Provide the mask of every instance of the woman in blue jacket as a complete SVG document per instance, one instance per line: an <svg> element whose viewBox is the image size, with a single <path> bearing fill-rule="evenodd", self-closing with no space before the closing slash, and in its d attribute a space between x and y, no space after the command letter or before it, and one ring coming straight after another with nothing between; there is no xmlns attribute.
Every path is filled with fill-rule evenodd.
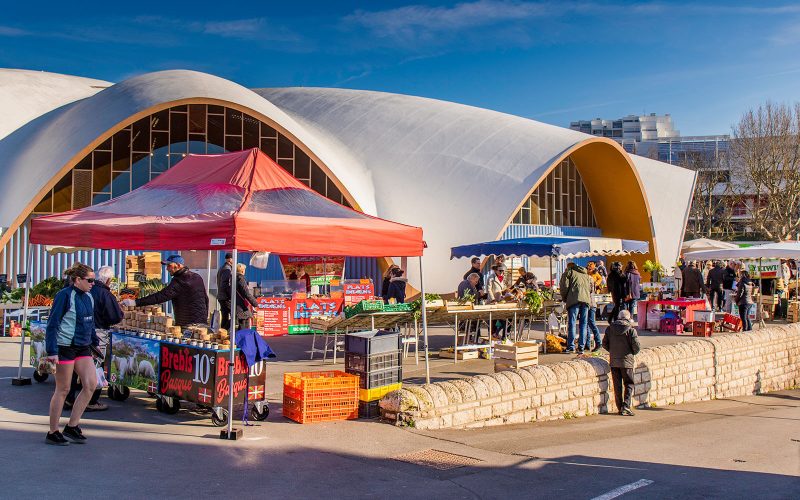
<svg viewBox="0 0 800 500"><path fill-rule="evenodd" d="M45 440L47 444L65 446L70 441L81 444L86 442L78 424L97 384L97 377L92 358L91 346L98 343L94 323L94 301L90 292L96 276L91 268L81 263L77 263L65 272L70 284L55 295L46 330L46 346L48 361L57 362L55 391L50 403L49 416L50 428ZM73 371L81 378L83 388L74 403L69 421L62 434L58 429L59 423L65 400L70 388Z"/></svg>

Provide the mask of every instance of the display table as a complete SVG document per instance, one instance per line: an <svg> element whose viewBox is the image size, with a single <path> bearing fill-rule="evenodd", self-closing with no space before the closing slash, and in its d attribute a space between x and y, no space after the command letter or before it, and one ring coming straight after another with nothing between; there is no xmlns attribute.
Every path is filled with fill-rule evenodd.
<svg viewBox="0 0 800 500"><path fill-rule="evenodd" d="M647 330L647 318L648 314L659 306L667 306L678 307L680 310L680 315L683 320L684 324L694 322L694 312L700 310L707 310L707 304L705 299L683 299L682 298L669 300L653 300L639 301L637 305L638 317L638 325L640 330Z"/></svg>

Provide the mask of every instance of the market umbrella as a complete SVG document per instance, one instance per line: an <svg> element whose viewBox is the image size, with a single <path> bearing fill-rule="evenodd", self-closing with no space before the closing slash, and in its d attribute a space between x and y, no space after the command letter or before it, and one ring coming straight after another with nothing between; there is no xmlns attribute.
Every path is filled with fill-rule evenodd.
<svg viewBox="0 0 800 500"><path fill-rule="evenodd" d="M723 250L740 248L736 244L705 238L700 238L698 239L688 240L683 242L681 246L681 252L709 251L710 250Z"/></svg>

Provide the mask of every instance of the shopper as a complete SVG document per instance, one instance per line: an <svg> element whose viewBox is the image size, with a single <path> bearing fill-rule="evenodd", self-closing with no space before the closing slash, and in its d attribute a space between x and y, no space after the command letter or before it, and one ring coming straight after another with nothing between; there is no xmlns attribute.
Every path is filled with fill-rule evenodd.
<svg viewBox="0 0 800 500"><path fill-rule="evenodd" d="M616 260L612 265L612 268L607 281L608 290L612 297L613 307L609 320L612 322L617 319L619 311L622 309L625 299L628 294L627 281L623 272L622 271L622 264Z"/></svg>
<svg viewBox="0 0 800 500"><path fill-rule="evenodd" d="M713 268L709 271L705 282L708 293L709 300L712 310L717 310L722 311L724 302L724 287L725 270L721 261L716 261Z"/></svg>
<svg viewBox="0 0 800 500"><path fill-rule="evenodd" d="M232 260L232 253L229 252L225 254L225 263L217 270L217 300L219 305L221 316L220 326L224 329L230 330L231 292Z"/></svg>
<svg viewBox="0 0 800 500"><path fill-rule="evenodd" d="M168 301L172 302L175 324L182 327L194 324L208 324L208 299L204 282L200 276L186 268L184 259L179 255L172 255L163 262L172 278L168 285L161 290L148 296L136 299L127 299L121 303L127 306L143 306L160 304Z"/></svg>
<svg viewBox="0 0 800 500"><path fill-rule="evenodd" d="M396 304L399 304L405 303L407 279L404 275L404 271L398 267L393 270L392 277L390 281L387 298L387 301L391 303L393 298Z"/></svg>
<svg viewBox="0 0 800 500"><path fill-rule="evenodd" d="M471 295L473 303L477 303L478 297L477 285L480 277L478 273L473 273L467 274L467 277L458 285L457 294L457 298L461 300L465 299L467 295Z"/></svg>
<svg viewBox="0 0 800 500"><path fill-rule="evenodd" d="M473 257L471 260L471 268L464 274L463 279L466 280L470 274L474 273L478 273L479 279L477 286L476 284L476 289L478 293L478 299L484 299L487 295L485 289L485 285L483 275L481 269L481 260L477 257Z"/></svg>
<svg viewBox="0 0 800 500"><path fill-rule="evenodd" d="M94 283L90 291L94 304L94 316L95 330L98 340L99 351L104 352L108 342L109 328L123 320L124 315L115 296L110 291L110 284L114 276L113 268L105 266L98 269ZM83 388L77 373L73 372L71 386L65 401L66 407L71 407L74 403L77 396ZM108 405L98 402L102 392L102 387L97 387L94 392L85 412L104 411L108 409Z"/></svg>
<svg viewBox="0 0 800 500"><path fill-rule="evenodd" d="M702 275L704 283L707 282L709 272L711 271L713 267L713 263L711 261L707 261L703 267L702 270Z"/></svg>
<svg viewBox="0 0 800 500"><path fill-rule="evenodd" d="M607 280L608 276L608 272L606 267L604 261L600 260L598 261L597 262L597 271L603 279L603 280Z"/></svg>
<svg viewBox="0 0 800 500"><path fill-rule="evenodd" d="M578 323L579 333L578 338L583 342L586 336L589 307L593 285L584 267L577 266L574 262L570 262L560 280L560 292L562 300L566 303L568 314L568 333L565 353L574 353L576 349L576 338L575 334L576 322ZM578 352L583 352L583 344L578 346Z"/></svg>
<svg viewBox="0 0 800 500"><path fill-rule="evenodd" d="M527 271L524 267L520 267L518 270L519 275L513 286L515 288L523 290L538 290L537 277L532 273Z"/></svg>
<svg viewBox="0 0 800 500"><path fill-rule="evenodd" d="M488 282L488 300L493 303L500 302L509 296L507 288L504 284L505 270L503 266L495 264L492 268L493 273ZM505 340L506 336L506 321L495 321L490 326L490 332L496 337Z"/></svg>
<svg viewBox="0 0 800 500"><path fill-rule="evenodd" d="M723 283L723 289L725 297L724 308L725 312L737 311L736 306L735 293L737 276L739 268L739 263L734 260L730 260L727 264L724 270Z"/></svg>
<svg viewBox="0 0 800 500"><path fill-rule="evenodd" d="M71 442L81 444L87 442L79 426L81 417L92 396L97 384L97 374L92 359L91 346L99 343L95 330L94 317L94 302L90 291L94 283L95 275L91 267L77 262L64 273L70 284L55 295L46 330L46 343L47 359L51 362L57 363L55 390L50 402L49 415L49 431L44 442L48 444L64 446ZM75 400L69 420L62 434L58 429L65 399L69 392L73 372L77 372L83 384L83 388Z"/></svg>
<svg viewBox="0 0 800 500"><path fill-rule="evenodd" d="M641 277L636 264L634 261L628 261L626 268L625 274L627 290L627 294L624 307L631 313L633 317L636 302L638 301L641 295Z"/></svg>
<svg viewBox="0 0 800 500"><path fill-rule="evenodd" d="M603 285L603 278L597 270L596 264L593 260L587 263L586 270L594 285L593 289L593 293L597 293L602 289Z"/></svg>
<svg viewBox="0 0 800 500"><path fill-rule="evenodd" d="M743 331L752 331L752 322L750 319L750 314L751 310L754 305L753 294L754 285L747 270L740 271L740 277L735 296L735 301L738 306L739 313L742 323Z"/></svg>
<svg viewBox="0 0 800 500"><path fill-rule="evenodd" d="M242 263L237 263L236 286L237 293L236 302L236 317L237 331L251 328L251 320L253 316L252 308L257 307L257 301L253 294L245 277L246 265Z"/></svg>
<svg viewBox="0 0 800 500"><path fill-rule="evenodd" d="M685 268L683 273L682 294L683 297L692 298L701 298L706 289L700 270L697 267L697 262L693 261Z"/></svg>
<svg viewBox="0 0 800 500"><path fill-rule="evenodd" d="M502 269L504 272L507 271L507 267L505 263L505 256L501 254L496 256L495 259L494 265L495 265Z"/></svg>
<svg viewBox="0 0 800 500"><path fill-rule="evenodd" d="M677 265L673 267L673 272L675 287L675 293L676 297L680 297L682 288L683 276L683 269L682 265Z"/></svg>
<svg viewBox="0 0 800 500"><path fill-rule="evenodd" d="M387 269L383 276L381 291L381 297L383 298L384 302L388 302L388 298L389 288L394 271L400 267L392 263Z"/></svg>
<svg viewBox="0 0 800 500"><path fill-rule="evenodd" d="M607 327L602 343L604 349L610 353L610 365L616 405L619 415L630 416L635 415L631 407L631 403L634 391L634 378L635 356L640 350L640 346L637 333L628 310L621 310L618 318Z"/></svg>

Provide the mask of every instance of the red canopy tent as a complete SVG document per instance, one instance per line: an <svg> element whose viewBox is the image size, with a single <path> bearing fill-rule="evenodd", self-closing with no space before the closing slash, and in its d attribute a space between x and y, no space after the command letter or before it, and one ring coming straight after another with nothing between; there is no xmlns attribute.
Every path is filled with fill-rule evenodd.
<svg viewBox="0 0 800 500"><path fill-rule="evenodd" d="M370 216L333 202L304 185L259 150L255 149L217 155L189 155L174 167L140 188L104 203L68 212L35 218L31 221L30 243L107 249L152 250L233 250L233 264L235 269L239 250L272 252L287 255L317 255L374 257L397 256L422 256L424 245L421 228L401 224ZM424 288L421 284L426 363L428 367ZM231 317L236 317L236 292L232 289ZM236 337L232 335L231 366L232 368ZM227 436L232 436L232 418L228 418ZM229 399L229 415L232 415L233 395ZM228 382L233 385L233 368ZM20 357L25 349L23 339Z"/></svg>
<svg viewBox="0 0 800 500"><path fill-rule="evenodd" d="M264 251L281 254L380 257L391 256L421 256L423 251L422 229L376 218L340 205L317 193L296 179L259 150L255 149L221 155L189 155L177 165L142 187L110 201L78 210L32 219L30 241L35 244L53 244L105 249L156 250L229 250Z"/></svg>

